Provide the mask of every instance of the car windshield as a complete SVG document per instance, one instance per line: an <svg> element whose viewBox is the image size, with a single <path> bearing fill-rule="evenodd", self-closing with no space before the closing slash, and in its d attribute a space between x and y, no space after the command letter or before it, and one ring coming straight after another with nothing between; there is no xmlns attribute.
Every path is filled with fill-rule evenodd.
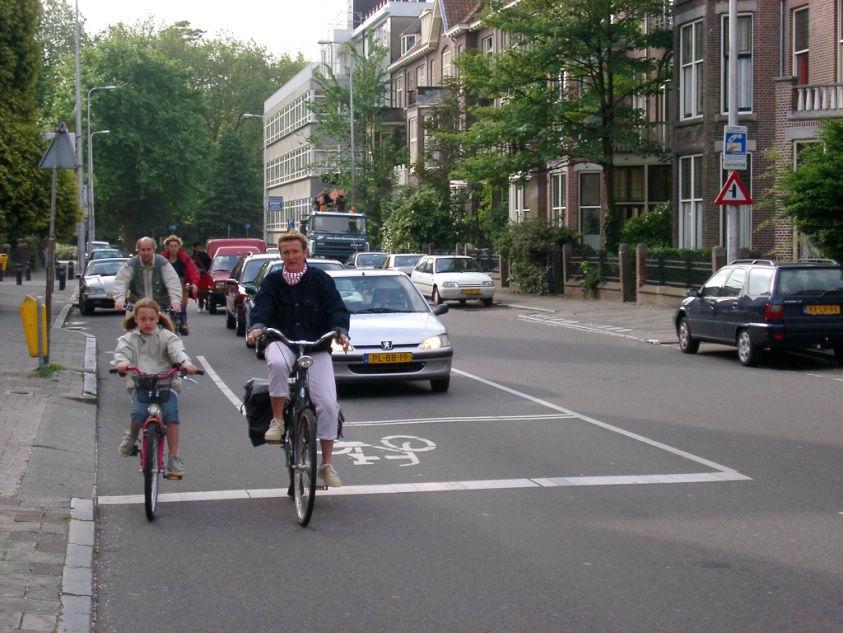
<svg viewBox="0 0 843 633"><path fill-rule="evenodd" d="M365 216L350 217L346 216L338 216L315 214L310 217L310 232L315 233L345 234L348 235L361 235L366 233Z"/></svg>
<svg viewBox="0 0 843 633"><path fill-rule="evenodd" d="M421 255L396 255L394 258L394 266L414 266L421 257Z"/></svg>
<svg viewBox="0 0 843 633"><path fill-rule="evenodd" d="M236 254L232 254L230 255L218 255L214 257L211 268L211 272L224 271L231 271L233 267L237 262L240 256Z"/></svg>
<svg viewBox="0 0 843 633"><path fill-rule="evenodd" d="M356 259L356 267L381 267L384 261L387 259L388 255L384 253L364 253L358 255Z"/></svg>
<svg viewBox="0 0 843 633"><path fill-rule="evenodd" d="M839 268L782 268L779 272L777 283L778 293L784 295L808 295L843 294L843 269Z"/></svg>
<svg viewBox="0 0 843 633"><path fill-rule="evenodd" d="M90 276L94 275L111 276L116 275L123 263L122 261L103 261L90 264L87 269L85 275Z"/></svg>
<svg viewBox="0 0 843 633"><path fill-rule="evenodd" d="M336 286L351 314L407 312L430 312L428 304L415 289L407 276L395 276L373 277L356 276L350 277L335 277Z"/></svg>
<svg viewBox="0 0 843 633"><path fill-rule="evenodd" d="M480 267L474 259L462 257L460 258L441 258L436 261L436 273L449 272L480 272Z"/></svg>
<svg viewBox="0 0 843 633"><path fill-rule="evenodd" d="M259 271L260 271L266 260L262 259L253 259L245 262L241 278L242 283L250 283L254 282Z"/></svg>
<svg viewBox="0 0 843 633"><path fill-rule="evenodd" d="M308 261L306 265L323 270L341 270L345 267L340 263L335 261L327 260L318 260L314 261Z"/></svg>
<svg viewBox="0 0 843 633"><path fill-rule="evenodd" d="M111 249L99 249L101 250L96 250L91 253L91 259L95 260L98 259L103 259L116 257L120 257L122 255L119 251Z"/></svg>

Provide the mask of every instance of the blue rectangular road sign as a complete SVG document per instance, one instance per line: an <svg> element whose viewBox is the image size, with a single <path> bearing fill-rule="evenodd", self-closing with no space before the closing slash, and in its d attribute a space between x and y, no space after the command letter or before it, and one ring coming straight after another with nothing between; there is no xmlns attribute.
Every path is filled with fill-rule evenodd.
<svg viewBox="0 0 843 633"><path fill-rule="evenodd" d="M745 170L747 167L747 126L724 126L723 149L723 169L728 170Z"/></svg>
<svg viewBox="0 0 843 633"><path fill-rule="evenodd" d="M269 196L267 199L267 209L270 211L283 211L284 201L283 196Z"/></svg>

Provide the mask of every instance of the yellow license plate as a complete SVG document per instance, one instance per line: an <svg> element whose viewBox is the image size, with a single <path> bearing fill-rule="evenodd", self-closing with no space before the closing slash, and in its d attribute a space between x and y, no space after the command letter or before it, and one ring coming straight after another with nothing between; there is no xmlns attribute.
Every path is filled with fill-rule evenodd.
<svg viewBox="0 0 843 633"><path fill-rule="evenodd" d="M839 305L809 305L805 306L805 313L811 315L838 315L841 313L841 309Z"/></svg>
<svg viewBox="0 0 843 633"><path fill-rule="evenodd" d="M478 289L463 289L462 292L465 295L469 295L473 296L480 295L481 291Z"/></svg>
<svg viewBox="0 0 843 633"><path fill-rule="evenodd" d="M403 363L411 362L413 359L413 354L409 352L392 352L390 353L374 353L366 355L366 362L369 364L380 364Z"/></svg>

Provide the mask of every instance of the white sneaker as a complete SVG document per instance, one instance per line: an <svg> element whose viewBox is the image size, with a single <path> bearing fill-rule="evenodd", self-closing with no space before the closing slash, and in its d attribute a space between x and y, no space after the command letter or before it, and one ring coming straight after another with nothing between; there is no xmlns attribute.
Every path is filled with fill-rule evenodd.
<svg viewBox="0 0 843 633"><path fill-rule="evenodd" d="M341 487L341 481L336 471L331 464L322 464L318 470L318 478L322 480L326 486L333 487Z"/></svg>
<svg viewBox="0 0 843 633"><path fill-rule="evenodd" d="M285 430L284 421L274 418L270 421L270 425L264 436L264 439L269 442L279 442L282 440Z"/></svg>

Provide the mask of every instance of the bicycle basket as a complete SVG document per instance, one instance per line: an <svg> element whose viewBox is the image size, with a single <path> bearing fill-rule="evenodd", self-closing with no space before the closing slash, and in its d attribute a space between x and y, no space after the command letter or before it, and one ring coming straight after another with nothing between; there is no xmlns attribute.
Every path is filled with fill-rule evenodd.
<svg viewBox="0 0 843 633"><path fill-rule="evenodd" d="M173 381L173 377L162 379L155 375L143 375L135 377L135 387L138 401L142 403L163 403L169 400Z"/></svg>

